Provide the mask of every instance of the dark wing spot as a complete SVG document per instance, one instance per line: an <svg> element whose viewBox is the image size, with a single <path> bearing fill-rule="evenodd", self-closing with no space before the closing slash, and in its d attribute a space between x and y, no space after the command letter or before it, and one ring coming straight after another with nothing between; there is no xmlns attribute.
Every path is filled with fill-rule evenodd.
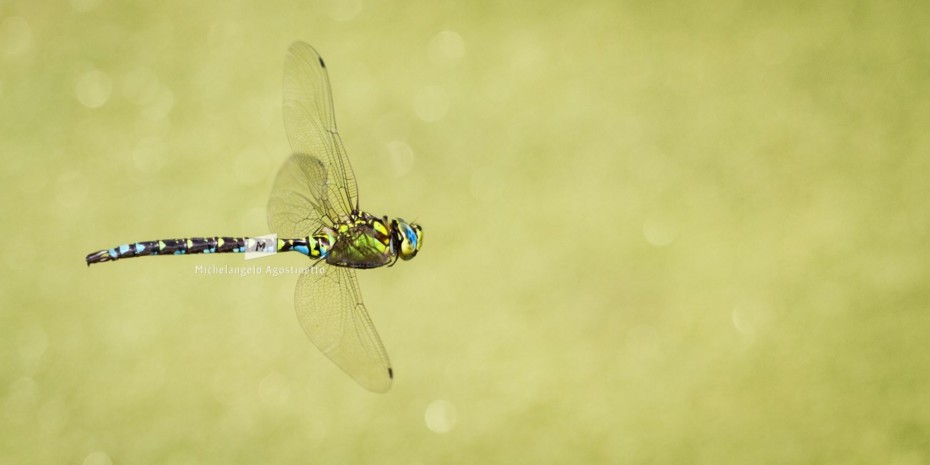
<svg viewBox="0 0 930 465"><path fill-rule="evenodd" d="M319 57L319 62L322 67L325 68L326 66L322 58L323 57Z"/></svg>
<svg viewBox="0 0 930 465"><path fill-rule="evenodd" d="M389 367L388 370L389 378L392 379L393 379L393 372L392 368Z"/></svg>

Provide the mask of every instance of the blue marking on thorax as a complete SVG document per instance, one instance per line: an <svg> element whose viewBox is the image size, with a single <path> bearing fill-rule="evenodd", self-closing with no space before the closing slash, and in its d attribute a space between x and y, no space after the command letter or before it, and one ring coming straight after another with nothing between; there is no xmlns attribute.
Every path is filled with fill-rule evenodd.
<svg viewBox="0 0 930 465"><path fill-rule="evenodd" d="M117 250L114 248L112 248L108 251L110 258L117 258L118 256Z"/></svg>
<svg viewBox="0 0 930 465"><path fill-rule="evenodd" d="M142 253L143 252L145 248L141 243L137 243L135 246L135 253L138 254Z"/></svg>
<svg viewBox="0 0 930 465"><path fill-rule="evenodd" d="M122 254L126 254L129 250L129 245L127 244L128 245L123 245L119 246L119 252L122 256Z"/></svg>
<svg viewBox="0 0 930 465"><path fill-rule="evenodd" d="M295 250L302 254L309 256L310 252L308 246L304 245L299 245L294 247L294 251Z"/></svg>

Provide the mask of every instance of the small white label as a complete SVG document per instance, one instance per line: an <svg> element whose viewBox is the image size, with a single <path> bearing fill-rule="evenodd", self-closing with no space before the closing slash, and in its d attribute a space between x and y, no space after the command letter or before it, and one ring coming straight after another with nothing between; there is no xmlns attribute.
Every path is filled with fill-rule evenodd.
<svg viewBox="0 0 930 465"><path fill-rule="evenodd" d="M247 260L266 257L277 253L277 234L271 234L247 239L245 258Z"/></svg>

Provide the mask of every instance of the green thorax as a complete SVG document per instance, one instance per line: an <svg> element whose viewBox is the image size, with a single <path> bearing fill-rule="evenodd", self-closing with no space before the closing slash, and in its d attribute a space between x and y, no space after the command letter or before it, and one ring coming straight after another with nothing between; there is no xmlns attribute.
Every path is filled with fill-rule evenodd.
<svg viewBox="0 0 930 465"><path fill-rule="evenodd" d="M325 227L320 229L313 237L319 245L321 250L325 250L323 258L331 265L355 268L373 268L387 265L396 259L396 252L392 244L392 238L391 231L387 217L378 218L366 212L355 211L345 221L334 224L332 228Z"/></svg>

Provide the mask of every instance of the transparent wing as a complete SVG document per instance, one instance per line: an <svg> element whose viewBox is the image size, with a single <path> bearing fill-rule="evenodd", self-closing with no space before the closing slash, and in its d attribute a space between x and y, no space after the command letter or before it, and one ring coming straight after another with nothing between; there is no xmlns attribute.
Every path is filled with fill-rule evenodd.
<svg viewBox="0 0 930 465"><path fill-rule="evenodd" d="M329 77L323 60L313 47L303 42L293 42L289 48L284 67L283 98L283 115L288 138L294 153L314 157L320 160L328 177L324 185L329 200L337 213L346 214L358 208L357 183L336 126Z"/></svg>
<svg viewBox="0 0 930 465"><path fill-rule="evenodd" d="M268 223L270 230L281 237L292 238L307 238L328 221L329 226L335 222L338 214L330 203L327 188L327 173L324 165L318 158L305 154L298 153L291 156L280 169L274 183L267 209Z"/></svg>
<svg viewBox="0 0 930 465"><path fill-rule="evenodd" d="M387 354L361 299L354 270L340 267L327 267L325 273L308 273L301 275L297 284L295 302L298 319L306 334L317 347L338 366L365 388L375 392L385 392L391 387L393 374Z"/></svg>

